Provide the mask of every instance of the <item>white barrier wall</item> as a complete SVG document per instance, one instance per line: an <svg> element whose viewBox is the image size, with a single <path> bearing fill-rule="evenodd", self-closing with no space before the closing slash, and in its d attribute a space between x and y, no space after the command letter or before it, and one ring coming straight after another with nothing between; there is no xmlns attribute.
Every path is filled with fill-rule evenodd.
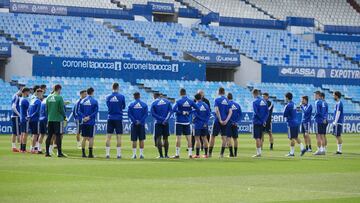
<svg viewBox="0 0 360 203"><path fill-rule="evenodd" d="M244 86L246 86L248 82L253 82L260 83L261 81L262 72L261 71L261 64L245 56L241 55L240 54L240 59L241 63L240 67L237 67L237 69L234 74L234 82L239 85Z"/></svg>
<svg viewBox="0 0 360 203"><path fill-rule="evenodd" d="M18 47L19 46L12 45L12 55L9 61L5 67L5 79L6 81L10 81L12 76L16 75L17 76L28 76L26 77L32 76L32 67L33 55Z"/></svg>

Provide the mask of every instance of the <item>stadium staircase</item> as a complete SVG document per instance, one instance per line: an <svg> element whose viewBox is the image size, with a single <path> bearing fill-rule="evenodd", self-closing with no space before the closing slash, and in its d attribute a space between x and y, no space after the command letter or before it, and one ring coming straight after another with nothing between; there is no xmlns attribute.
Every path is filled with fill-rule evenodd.
<svg viewBox="0 0 360 203"><path fill-rule="evenodd" d="M20 41L16 38L11 36L11 34L7 33L3 30L0 30L0 36L2 36L7 39L7 40L13 42L11 43L20 47L20 48L25 50L29 53L32 54L39 55L39 52L37 50L31 49L33 48L29 46L25 46L25 43Z"/></svg>
<svg viewBox="0 0 360 203"><path fill-rule="evenodd" d="M153 47L149 44L147 44L141 40L131 35L131 34L127 32L126 33L124 29L120 28L117 26L112 25L111 22L104 22L103 24L110 29L114 30L115 32L119 33L123 36L125 36L130 40L141 45L143 47L147 49L151 52L156 54L162 57L163 59L168 60L173 60L171 56L166 55L164 52L160 52L158 49Z"/></svg>
<svg viewBox="0 0 360 203"><path fill-rule="evenodd" d="M166 93L155 90L154 91L151 87L145 86L145 84L139 82L135 82L137 83L135 84L138 88L143 90L150 94L159 93L164 97L170 101L173 102L175 102L176 98L174 98L168 97Z"/></svg>
<svg viewBox="0 0 360 203"><path fill-rule="evenodd" d="M272 19L276 20L280 20L276 18L276 17L264 10L260 7L259 7L247 0L239 0L245 2L247 4L256 9L260 12L268 16Z"/></svg>
<svg viewBox="0 0 360 203"><path fill-rule="evenodd" d="M185 2L182 0L175 0L175 1L180 3L182 5L188 8L188 9L197 10L198 10L201 15L203 16L202 12L196 8L192 6L187 2Z"/></svg>
<svg viewBox="0 0 360 203"><path fill-rule="evenodd" d="M229 49L230 51L234 53L243 55L250 59L254 60L253 58L247 55L245 54L247 53L240 53L240 51L232 46L227 44L223 41L220 40L214 36L209 34L204 31L203 31L196 27L193 27L192 30L196 32L202 36L206 38L208 38L212 41L214 41L219 45L225 48L225 49Z"/></svg>
<svg viewBox="0 0 360 203"><path fill-rule="evenodd" d="M120 0L111 0L111 3L116 4L119 8L124 9L128 8L125 6L127 5L122 4Z"/></svg>
<svg viewBox="0 0 360 203"><path fill-rule="evenodd" d="M323 44L319 43L318 42L318 46L323 48L324 50L329 51L334 54L338 56L339 57L343 58L348 61L352 63L353 64L355 64L360 67L360 63L359 61L355 61L353 58L348 56L344 54L339 52L339 51L332 48Z"/></svg>
<svg viewBox="0 0 360 203"><path fill-rule="evenodd" d="M347 1L354 9L355 10L360 14L360 5L354 0L347 0Z"/></svg>

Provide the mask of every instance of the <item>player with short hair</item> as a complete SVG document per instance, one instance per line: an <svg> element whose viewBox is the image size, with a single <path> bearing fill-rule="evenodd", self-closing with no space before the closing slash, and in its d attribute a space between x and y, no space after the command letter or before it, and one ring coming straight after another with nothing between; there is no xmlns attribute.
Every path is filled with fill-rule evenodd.
<svg viewBox="0 0 360 203"><path fill-rule="evenodd" d="M140 100L140 96L141 96L139 92L136 92L133 94L135 102L134 100L129 106L128 109L128 117L130 118L131 124L131 136L132 146L133 152L132 159L136 159L137 157L137 141L139 141L140 153L140 159L144 159L144 153L143 155L144 145L144 140L146 139L145 124L146 119L148 115L148 105Z"/></svg>
<svg viewBox="0 0 360 203"><path fill-rule="evenodd" d="M74 106L73 107L72 112L76 126L77 131L76 133L77 147L81 149L82 148L80 140L81 128L81 123L82 123L80 118L79 117L79 109L81 101L87 96L87 90L81 90L79 93L80 98L76 101Z"/></svg>
<svg viewBox="0 0 360 203"><path fill-rule="evenodd" d="M95 90L91 87L87 89L87 97L86 97L81 101L80 106L78 113L79 117L82 121L82 138L83 136L82 143L82 157L84 158L88 157L89 158L94 158L93 151L94 140L95 132L95 126L96 118L99 109L97 100L93 98ZM87 140L89 144L88 148L89 152L89 156L86 155L85 150L86 142Z"/></svg>
<svg viewBox="0 0 360 203"><path fill-rule="evenodd" d="M316 91L314 95L315 97L315 113L314 117L315 123L315 127L317 142L317 146L318 148L314 155L325 155L325 137L327 124L327 120L324 119L325 111L324 113L325 108L325 104L323 104L323 100L321 98L321 93L320 91Z"/></svg>
<svg viewBox="0 0 360 203"><path fill-rule="evenodd" d="M14 95L13 95L11 104L12 112L11 118L12 124L12 135L11 139L12 143L12 150L13 152L17 152L21 151L16 147L16 142L17 140L19 144L20 142L20 138L21 134L20 127L20 105L19 107L20 102L20 98L22 94L22 92L20 88Z"/></svg>
<svg viewBox="0 0 360 203"><path fill-rule="evenodd" d="M333 94L334 99L336 102L334 113L334 120L332 124L333 126L333 134L336 138L337 144L337 150L335 154L340 155L342 154L342 147L343 141L341 136L343 128L344 117L343 104L341 100L342 95L341 92L337 91L336 90Z"/></svg>
<svg viewBox="0 0 360 203"><path fill-rule="evenodd" d="M116 133L117 143L117 159L121 159L121 137L123 133L123 122L122 124L123 116L123 110L124 110L126 106L125 101L125 97L121 94L119 93L120 87L119 83L113 83L112 86L112 90L113 92L107 96L106 97L106 103L108 110L107 130L106 145L106 158L110 158L110 150L111 140L112 134Z"/></svg>
<svg viewBox="0 0 360 203"><path fill-rule="evenodd" d="M63 128L63 124L66 119L63 97L61 95L62 87L60 84L56 84L53 89L53 93L48 96L46 100L46 106L48 121L48 135L46 141L46 157L51 157L50 153L49 152L50 143L54 135L56 137L55 139L58 151L58 157L66 157L66 155L62 153L62 140Z"/></svg>
<svg viewBox="0 0 360 203"><path fill-rule="evenodd" d="M154 137L156 146L158 149L159 154L159 158L170 158L168 157L168 153L169 145L168 138L170 135L169 128L169 124L168 122L171 116L172 110L172 106L169 100L166 99L161 97L160 93L154 93L154 97L155 101L153 102L151 106L151 110L150 110L152 115L155 120L154 127ZM162 148L164 145L165 155L164 157L163 153Z"/></svg>
<svg viewBox="0 0 360 203"><path fill-rule="evenodd" d="M290 152L286 156L290 157L294 157L295 147L295 142L297 142L300 146L301 154L299 155L303 156L307 150L306 149L302 143L298 136L299 128L299 123L297 117L297 108L294 102L292 101L293 97L292 93L289 92L285 94L285 99L287 103L284 110L283 116L287 119L288 131L288 137L290 141Z"/></svg>
<svg viewBox="0 0 360 203"><path fill-rule="evenodd" d="M326 125L325 129L327 129L328 123L328 104L325 99L325 93L323 92L321 92L321 95L320 95L323 102L322 105L323 103L322 109L323 107L322 113L323 111L323 119ZM326 134L327 130L325 130L324 139L324 143L325 145L324 150L326 154L327 148L327 139Z"/></svg>
<svg viewBox="0 0 360 203"><path fill-rule="evenodd" d="M308 152L312 152L311 141L310 133L311 123L312 109L313 109L311 104L309 104L309 100L308 96L302 96L301 104L300 106L302 113L301 127L301 131L303 134L305 144Z"/></svg>
<svg viewBox="0 0 360 203"><path fill-rule="evenodd" d="M26 87L25 86L22 90L22 97L21 97L19 105L20 109L20 119L21 137L21 141L20 152L24 153L26 152L26 148L27 138L29 130L29 120L28 116L29 100L30 89Z"/></svg>
<svg viewBox="0 0 360 203"><path fill-rule="evenodd" d="M201 141L202 139L203 143L205 153L204 158L208 158L208 142L207 138L208 132L208 124L211 113L209 106L204 102L202 101L202 97L199 93L195 95L196 104L198 108L194 111L194 133L195 139L196 155L192 158L200 158L200 153Z"/></svg>
<svg viewBox="0 0 360 203"><path fill-rule="evenodd" d="M47 91L47 85L45 84L41 84L40 87L41 90L43 90L43 92L44 98Z"/></svg>
<svg viewBox="0 0 360 203"><path fill-rule="evenodd" d="M262 95L264 100L268 103L267 104L269 110L269 114L267 119L266 124L264 128L264 133L268 133L269 137L270 146L270 150L273 150L274 140L272 133L272 118L273 108L274 108L273 104L269 99L269 93L265 92ZM262 145L264 141L264 135L262 138Z"/></svg>
<svg viewBox="0 0 360 203"><path fill-rule="evenodd" d="M186 91L183 87L181 90L180 88L180 99L176 101L175 105L173 107L173 111L175 114L175 123L176 145L176 152L175 156L171 157L176 159L180 158L181 137L183 134L186 138L188 145L188 157L192 159L192 151L191 132L191 128L190 124L191 118L190 114L193 110L193 109L197 110L198 108L196 104L190 99L186 96Z"/></svg>
<svg viewBox="0 0 360 203"><path fill-rule="evenodd" d="M253 89L252 94L254 98L253 105L252 103L253 109L253 138L255 139L256 143L256 150L257 148L256 154L252 157L261 157L261 150L262 142L261 140L263 135L263 131L269 114L269 110L267 104L265 100L259 96L261 91L257 89Z"/></svg>
<svg viewBox="0 0 360 203"><path fill-rule="evenodd" d="M232 110L229 104L229 100L226 98L225 93L225 89L221 87L218 89L218 93L219 97L215 99L214 105L215 113L215 120L214 120L212 132L210 140L209 153L209 157L213 156L212 155L213 148L215 143L215 138L221 133L222 145L220 154L220 158L223 158L225 149L227 145L227 135L228 131L229 123L228 123L232 115Z"/></svg>
<svg viewBox="0 0 360 203"><path fill-rule="evenodd" d="M40 114L41 100L43 97L43 90L39 88L40 89L35 90L34 94L35 98L34 99L30 101L30 103L28 111L29 127L32 135L32 141L31 150L30 150L32 154L38 153L38 140L40 132L39 133L40 127L40 121L39 123Z"/></svg>
<svg viewBox="0 0 360 203"><path fill-rule="evenodd" d="M237 102L233 101L233 97L232 93L228 93L227 97L229 101L230 108L232 109L232 115L229 122L230 122L230 125L228 129L229 131L227 135L227 141L230 153L230 157L237 157L238 145L238 123L240 122L242 113L241 107ZM232 140L234 144L232 146Z"/></svg>

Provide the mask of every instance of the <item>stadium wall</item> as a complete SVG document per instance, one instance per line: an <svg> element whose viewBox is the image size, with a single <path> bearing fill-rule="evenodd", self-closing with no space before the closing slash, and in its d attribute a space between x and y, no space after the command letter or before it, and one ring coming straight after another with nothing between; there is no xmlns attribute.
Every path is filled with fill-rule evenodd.
<svg viewBox="0 0 360 203"><path fill-rule="evenodd" d="M202 81L206 80L206 65L202 63L184 62L144 61L101 59L68 58L58 57L34 56L32 63L32 73L36 76L45 76L86 77L122 78L126 81L135 83L138 78L147 79L163 79L165 78L169 80L198 80Z"/></svg>
<svg viewBox="0 0 360 203"><path fill-rule="evenodd" d="M12 56L9 60L5 67L5 79L6 81L10 81L13 75L22 76L28 77L33 75L32 67L33 61L33 55L18 47L19 46L12 45L11 48L12 52Z"/></svg>
<svg viewBox="0 0 360 203"><path fill-rule="evenodd" d="M241 66L240 64L240 66L236 68L236 70L234 74L234 82L239 85L244 86L246 86L249 82L253 82L260 83L261 81L262 71L261 64L242 55L240 55Z"/></svg>

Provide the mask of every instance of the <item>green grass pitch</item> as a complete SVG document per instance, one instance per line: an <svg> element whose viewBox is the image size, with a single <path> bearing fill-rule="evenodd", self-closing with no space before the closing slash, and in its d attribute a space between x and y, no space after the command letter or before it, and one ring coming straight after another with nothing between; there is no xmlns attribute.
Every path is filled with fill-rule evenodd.
<svg viewBox="0 0 360 203"><path fill-rule="evenodd" d="M185 141L183 139L182 160L156 160L157 152L153 145L152 136L148 136L145 146L145 160L130 160L131 152L129 137L123 135L123 160L118 160L114 158L116 151L112 148L112 158L108 160L104 158L105 152L104 148L105 136L97 135L95 142L95 155L98 157L92 160L80 158L81 150L75 149L75 138L72 134L64 137L64 151L69 157L65 159L55 158L46 158L41 155L22 154L10 152L9 136L0 136L0 203L15 202L122 202L170 202L294 202L360 202L360 136L353 134L344 135L343 156L332 155L336 148L335 140L332 136L328 136L329 142L328 155L320 157L315 157L308 153L303 157L298 156L300 147L296 146L296 158L283 157L289 151L287 136L283 134L276 134L275 139L275 151L269 151L267 140L265 145L262 158L250 158L255 153L254 142L249 135L240 135L239 157L235 159L226 158L218 159L219 147L215 150L213 158L207 159L190 160L186 158ZM170 138L170 155L174 154L174 136ZM219 146L220 138L215 145ZM115 146L115 138L111 144ZM312 134L313 143L316 142Z"/></svg>

